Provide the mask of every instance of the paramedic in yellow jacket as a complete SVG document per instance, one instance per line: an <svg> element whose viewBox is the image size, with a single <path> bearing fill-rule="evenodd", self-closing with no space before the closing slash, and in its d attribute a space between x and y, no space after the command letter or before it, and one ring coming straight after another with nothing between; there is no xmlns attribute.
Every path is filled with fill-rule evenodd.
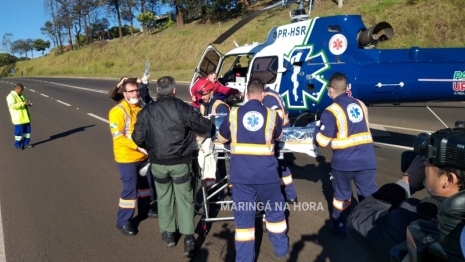
<svg viewBox="0 0 465 262"><path fill-rule="evenodd" d="M6 98L12 122L15 128L15 147L20 150L22 150L25 148L30 148L34 147L28 143L30 143L31 127L30 123L31 119L28 109L28 107L32 106L32 103L26 99L23 93L24 87L21 83L18 83Z"/></svg>
<svg viewBox="0 0 465 262"><path fill-rule="evenodd" d="M133 141L131 137L136 120L136 116L141 109L138 84L135 78L129 78L123 84L119 91L125 98L110 110L109 115L109 119L110 127L113 139L113 148L115 160L117 162L120 173L123 188L120 196L116 227L125 234L131 236L136 234L135 229L131 225L130 221L134 214L137 203L139 217L154 217L150 207L150 197L152 193L151 187L152 179L151 175L142 176L138 175L139 170L147 163L148 158L146 150L138 147Z"/></svg>

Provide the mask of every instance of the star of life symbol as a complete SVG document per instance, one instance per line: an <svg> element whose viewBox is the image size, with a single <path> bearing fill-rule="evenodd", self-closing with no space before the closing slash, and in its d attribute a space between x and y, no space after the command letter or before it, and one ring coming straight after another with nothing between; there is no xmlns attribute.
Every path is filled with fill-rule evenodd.
<svg viewBox="0 0 465 262"><path fill-rule="evenodd" d="M343 54L346 50L347 48L347 40L345 36L341 34L337 34L333 36L332 36L329 42L329 49L331 53L335 55L339 55Z"/></svg>
<svg viewBox="0 0 465 262"><path fill-rule="evenodd" d="M260 130L264 123L264 119L262 114L256 111L250 111L245 114L243 118L243 125L247 130L251 131L255 131Z"/></svg>
<svg viewBox="0 0 465 262"><path fill-rule="evenodd" d="M356 103L351 103L347 108L347 115L348 115L351 122L356 123L357 123L363 120L363 115L361 107Z"/></svg>

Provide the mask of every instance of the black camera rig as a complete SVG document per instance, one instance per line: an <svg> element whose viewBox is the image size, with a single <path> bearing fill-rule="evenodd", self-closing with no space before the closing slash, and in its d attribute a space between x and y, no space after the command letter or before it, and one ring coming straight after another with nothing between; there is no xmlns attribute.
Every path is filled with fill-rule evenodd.
<svg viewBox="0 0 465 262"><path fill-rule="evenodd" d="M460 247L460 234L464 227L465 223L465 191L461 191L442 202L438 209L437 221L418 220L411 223L407 228L407 240L395 247L391 249L390 262L398 262L402 261L419 262L432 261L436 262L443 261L465 262L464 254L462 254ZM445 167L449 167L461 170L465 170L465 122L456 122L455 128L448 128L439 130L433 133L421 133L414 140L414 150L403 152L401 160L401 169L404 173L415 157L419 155L426 157L430 164L440 168Z"/></svg>

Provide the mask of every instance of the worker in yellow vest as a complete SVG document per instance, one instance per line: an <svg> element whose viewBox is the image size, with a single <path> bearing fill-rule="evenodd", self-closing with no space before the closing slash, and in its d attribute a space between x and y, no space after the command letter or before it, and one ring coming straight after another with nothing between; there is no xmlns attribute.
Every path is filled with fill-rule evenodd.
<svg viewBox="0 0 465 262"><path fill-rule="evenodd" d="M139 87L136 78L130 78L124 80L121 87L118 91L124 97L121 102L112 108L109 113L110 128L113 139L113 144L114 158L117 163L122 183L122 190L120 195L116 226L123 234L131 236L136 235L136 230L132 227L131 220L137 207L139 217L147 217L154 218L158 216L150 207L150 197L152 194L151 184L153 178L149 175L143 176L139 175L139 170L148 163L148 158L146 149L137 146L131 137L137 117L137 115L142 108L140 104Z"/></svg>
<svg viewBox="0 0 465 262"><path fill-rule="evenodd" d="M15 147L20 150L22 150L25 148L32 148L34 145L30 145L31 125L30 126L31 119L28 108L34 104L26 99L23 93L24 87L21 83L18 83L6 98L12 122L15 127Z"/></svg>

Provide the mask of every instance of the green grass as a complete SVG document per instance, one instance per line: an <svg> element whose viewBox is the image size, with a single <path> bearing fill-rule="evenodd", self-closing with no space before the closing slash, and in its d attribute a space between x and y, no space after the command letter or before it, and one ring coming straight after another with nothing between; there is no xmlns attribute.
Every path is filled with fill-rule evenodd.
<svg viewBox="0 0 465 262"><path fill-rule="evenodd" d="M200 24L196 22L177 28L170 28L162 31L156 30L148 34L137 34L133 37L126 37L121 40L117 39L107 42L97 42L78 50L69 51L61 55L51 55L22 62L0 68L1 75L7 75L11 67L15 67L17 77L22 69L25 76L71 76L104 77L118 78L124 75L142 75L145 60L149 60L151 64L151 78L155 79L165 75L171 75L179 81L190 81L195 67L205 47L242 18L237 18L229 21L211 24ZM390 23L394 30L394 38L381 44L378 48L407 48L412 46L429 47L465 47L465 17L462 10L462 0L345 0L343 8L339 9L336 4L331 1L322 0L311 13L312 17L340 14L361 14L364 22L367 27L383 21ZM272 27L289 23L289 10L283 7L279 7L262 14L233 35L222 44L215 46L224 53L234 48L234 41L241 45L248 43L264 41ZM266 1L257 2L257 8L267 5ZM291 10L297 6L293 5Z"/></svg>

